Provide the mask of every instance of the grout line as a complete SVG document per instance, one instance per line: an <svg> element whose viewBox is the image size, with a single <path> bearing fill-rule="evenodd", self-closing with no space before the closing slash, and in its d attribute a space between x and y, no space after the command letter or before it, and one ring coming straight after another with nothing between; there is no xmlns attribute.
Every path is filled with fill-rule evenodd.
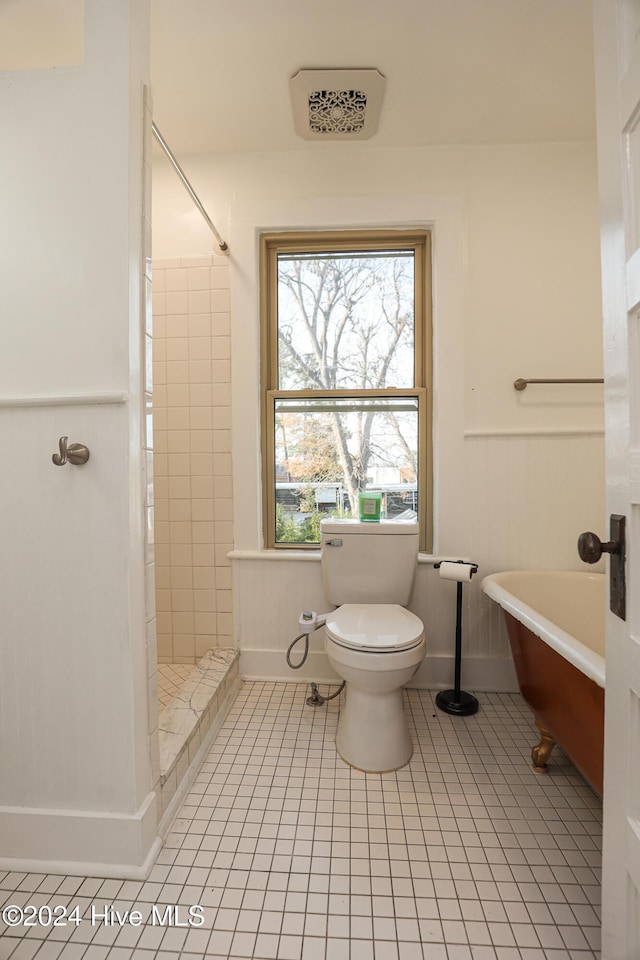
<svg viewBox="0 0 640 960"><path fill-rule="evenodd" d="M361 774L338 758L333 740L340 712L340 700L315 709L306 706L307 685L244 682L195 780L147 882L103 881L0 873L0 904L38 897L38 903L106 902L145 910L151 903L172 904L204 903L207 921L204 929L155 928L148 923L135 930L94 929L65 938L53 930L43 931L41 943L0 930L1 960L342 960L599 960L599 868L601 837L601 804L563 755L553 756L551 774L542 781L529 770L529 749L535 734L526 708L518 695L483 694L479 714L462 720L438 714L429 691L406 691L406 708L416 748L408 766L390 774Z"/></svg>

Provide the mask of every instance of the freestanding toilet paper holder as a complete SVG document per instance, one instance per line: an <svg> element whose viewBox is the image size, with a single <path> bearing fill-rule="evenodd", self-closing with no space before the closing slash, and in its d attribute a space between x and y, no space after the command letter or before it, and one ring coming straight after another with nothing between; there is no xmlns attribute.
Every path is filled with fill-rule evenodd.
<svg viewBox="0 0 640 960"><path fill-rule="evenodd" d="M472 715L478 711L479 705L477 698L471 694L461 690L462 626L462 592L463 580L471 580L472 576L477 573L478 565L467 561L459 560L446 562L460 564L466 568L464 575L461 569L461 579L456 582L457 591L456 606L455 668L454 689L441 691L437 694L435 702L438 708L452 715L463 716ZM436 570L441 567L441 561L433 565Z"/></svg>

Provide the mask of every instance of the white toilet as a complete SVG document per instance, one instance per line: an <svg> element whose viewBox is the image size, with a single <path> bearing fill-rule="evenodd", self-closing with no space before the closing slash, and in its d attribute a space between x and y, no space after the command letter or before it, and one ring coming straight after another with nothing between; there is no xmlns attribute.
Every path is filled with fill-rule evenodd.
<svg viewBox="0 0 640 960"><path fill-rule="evenodd" d="M350 765L367 772L383 772L399 769L411 759L413 748L403 707L402 688L416 672L425 657L424 626L420 619L403 607L409 602L417 564L419 529L415 521L388 520L377 523L333 519L321 521L321 549L323 584L327 601L339 607L326 618L326 651L332 667L346 682L346 704L341 709L336 739L337 752Z"/></svg>

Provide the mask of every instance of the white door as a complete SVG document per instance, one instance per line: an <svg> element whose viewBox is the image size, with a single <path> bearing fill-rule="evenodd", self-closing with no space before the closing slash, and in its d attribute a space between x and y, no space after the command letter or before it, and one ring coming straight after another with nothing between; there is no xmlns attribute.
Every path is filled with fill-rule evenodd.
<svg viewBox="0 0 640 960"><path fill-rule="evenodd" d="M626 516L626 574L627 588L626 621L607 613L604 817L603 918L602 960L640 960L640 246L640 0L593 0L602 250L605 375L605 418L608 513ZM609 539L608 523L601 539Z"/></svg>

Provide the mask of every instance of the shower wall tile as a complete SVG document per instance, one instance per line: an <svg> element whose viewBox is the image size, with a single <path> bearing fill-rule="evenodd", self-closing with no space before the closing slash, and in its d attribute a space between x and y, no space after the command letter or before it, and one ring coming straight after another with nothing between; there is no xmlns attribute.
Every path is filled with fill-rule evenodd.
<svg viewBox="0 0 640 960"><path fill-rule="evenodd" d="M189 290L210 290L210 275L211 271L209 267L205 266L187 267L187 281Z"/></svg>
<svg viewBox="0 0 640 960"><path fill-rule="evenodd" d="M154 359L155 545L158 660L193 663L213 647L230 647L233 641L230 567L226 555L232 547L232 523L233 519L230 414L230 335L228 262L221 257L206 257L153 261Z"/></svg>

